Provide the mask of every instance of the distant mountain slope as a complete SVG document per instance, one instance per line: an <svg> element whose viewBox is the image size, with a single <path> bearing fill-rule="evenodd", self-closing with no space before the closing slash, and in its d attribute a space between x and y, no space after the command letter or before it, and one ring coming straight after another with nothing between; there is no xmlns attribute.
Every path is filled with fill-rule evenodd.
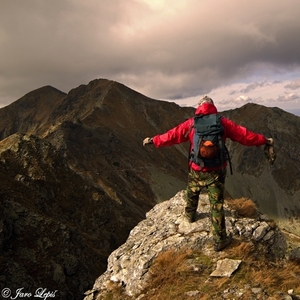
<svg viewBox="0 0 300 300"><path fill-rule="evenodd" d="M128 230L127 226L134 226L135 222L125 210L120 210L120 203L114 203L103 190L91 186L77 174L69 169L62 155L49 143L36 137L18 134L14 134L0 142L0 181L1 185L0 200L0 271L1 275L0 284L2 288L9 287L13 292L23 286L25 291L33 293L39 287L46 287L49 291L59 290L59 298L64 299L80 299L79 295L88 287L99 271L105 268L107 255L126 238ZM124 226L115 227L115 218L119 224Z"/></svg>
<svg viewBox="0 0 300 300"><path fill-rule="evenodd" d="M174 193L174 186L184 187L187 169L187 153L183 145L176 148L163 149L157 152L152 149L142 147L142 141L145 136L161 132L175 125L189 116L192 109L188 108L184 109L173 103L154 100L140 94L118 83L104 79L102 80L95 80L86 85L82 85L70 91L67 95L51 87L45 87L31 92L9 106L0 110L2 130L1 135L2 139L16 132L36 135L49 141L56 147L63 150L70 163L81 175L91 177L95 185L99 184L99 177L109 185L114 181L119 180L119 184L123 187L128 178L138 183L134 188L138 191L143 186L149 186L148 182L152 181L153 196L151 201L159 201L170 198ZM157 177L162 178L166 177L170 187L162 187L159 181L155 183ZM142 201L148 202L149 196L142 195Z"/></svg>
<svg viewBox="0 0 300 300"><path fill-rule="evenodd" d="M263 151L263 147L257 149L254 147L244 147L238 143L230 142L228 144L232 157L234 170L234 175L227 178L227 189L233 198L245 195L258 202L260 210L279 220L290 220L291 224L291 229L298 230L297 220L300 216L300 152L299 148L300 142L300 118L292 114L286 112L278 108L269 108L254 104L248 104L238 109L224 112L224 115L255 132L259 132L269 137L273 137L275 142L275 149L277 153L277 158L273 166L269 165L266 160Z"/></svg>

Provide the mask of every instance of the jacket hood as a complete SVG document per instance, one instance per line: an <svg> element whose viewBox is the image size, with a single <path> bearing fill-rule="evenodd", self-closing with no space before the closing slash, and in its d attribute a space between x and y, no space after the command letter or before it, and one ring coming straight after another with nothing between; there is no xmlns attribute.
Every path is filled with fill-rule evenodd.
<svg viewBox="0 0 300 300"><path fill-rule="evenodd" d="M216 114L218 112L216 107L212 104L208 103L205 103L201 105L196 108L195 115L198 115L203 114L201 115Z"/></svg>

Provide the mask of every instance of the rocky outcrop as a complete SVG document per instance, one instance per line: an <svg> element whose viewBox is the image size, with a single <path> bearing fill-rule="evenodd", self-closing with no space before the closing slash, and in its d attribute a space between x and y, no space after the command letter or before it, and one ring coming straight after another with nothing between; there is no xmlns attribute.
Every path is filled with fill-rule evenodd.
<svg viewBox="0 0 300 300"><path fill-rule="evenodd" d="M131 232L126 242L109 256L108 261L108 266L106 272L97 279L92 290L86 293L87 295L86 299L97 299L97 295L102 296L111 289L112 283L117 283L123 287L127 295L137 298L151 280L150 268L155 258L161 253L169 249L180 249L187 248L195 251L201 249L205 255L217 258L221 254L216 254L213 249L213 245L210 230L211 226L209 214L209 203L206 195L202 196L200 200L196 221L193 223L188 223L182 216L185 204L185 192L181 191L171 199L157 205L147 213L146 219L140 222ZM260 255L265 255L267 259L282 259L285 255L287 246L284 234L277 228L271 225L270 221L266 215L260 214L255 218L242 218L237 216L235 211L226 206L226 222L228 232L231 232L235 240L239 240L251 242ZM210 276L220 276L220 273L215 273ZM227 265L233 266L227 261ZM225 270L225 276L229 276ZM236 269L239 266L235 264Z"/></svg>

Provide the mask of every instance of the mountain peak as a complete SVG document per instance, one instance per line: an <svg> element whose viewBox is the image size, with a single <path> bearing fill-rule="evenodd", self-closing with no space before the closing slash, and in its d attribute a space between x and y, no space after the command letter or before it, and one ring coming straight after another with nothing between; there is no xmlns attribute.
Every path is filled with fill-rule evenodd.
<svg viewBox="0 0 300 300"><path fill-rule="evenodd" d="M62 94L66 94L65 93L50 85L46 85L31 91L23 96L23 97L28 96L35 95L39 94L40 95L52 93Z"/></svg>
<svg viewBox="0 0 300 300"><path fill-rule="evenodd" d="M63 92L49 85L48 85L41 87L30 92L26 94L22 97L16 101L11 104L15 107L18 106L23 107L27 107L34 106L40 101L51 101L56 98L61 98L66 96L66 93Z"/></svg>

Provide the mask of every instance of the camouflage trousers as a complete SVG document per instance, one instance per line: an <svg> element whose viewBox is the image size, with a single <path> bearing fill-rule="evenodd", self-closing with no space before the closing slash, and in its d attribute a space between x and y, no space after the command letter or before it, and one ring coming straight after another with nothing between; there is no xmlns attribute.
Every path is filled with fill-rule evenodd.
<svg viewBox="0 0 300 300"><path fill-rule="evenodd" d="M226 237L226 231L225 218L223 206L224 202L224 186L226 174L225 170L221 170L208 172L202 172L196 171L191 169L189 173L188 178L187 194L185 211L186 215L190 217L194 217L198 206L199 197L201 192L203 188L207 188L208 196L210 203L210 210L212 226L212 231L213 237L215 242L223 241Z"/></svg>

